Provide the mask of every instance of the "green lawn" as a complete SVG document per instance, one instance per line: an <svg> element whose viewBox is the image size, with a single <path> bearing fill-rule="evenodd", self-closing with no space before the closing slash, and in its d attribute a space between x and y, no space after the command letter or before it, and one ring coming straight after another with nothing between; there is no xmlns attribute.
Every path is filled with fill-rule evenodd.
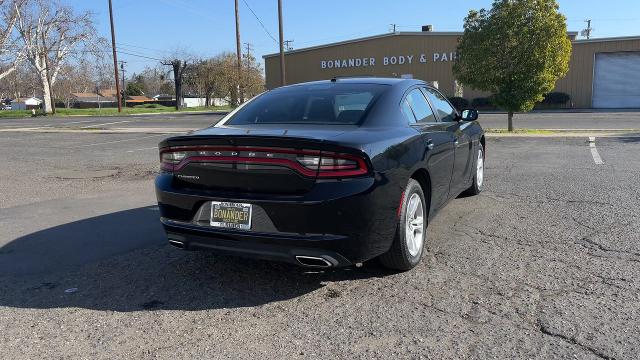
<svg viewBox="0 0 640 360"><path fill-rule="evenodd" d="M118 113L117 108L87 109L71 109L60 108L56 110L56 116L88 115L97 116L134 115L132 114L155 113L165 113L176 112L175 107L170 107L158 105L143 105L139 106L122 108L122 113ZM0 113L0 118L14 118L31 117L31 110L2 110ZM227 106L222 107L195 107L182 109L181 112L229 111L231 108Z"/></svg>
<svg viewBox="0 0 640 360"><path fill-rule="evenodd" d="M15 118L30 117L31 115L31 111L23 110L0 110L0 118Z"/></svg>

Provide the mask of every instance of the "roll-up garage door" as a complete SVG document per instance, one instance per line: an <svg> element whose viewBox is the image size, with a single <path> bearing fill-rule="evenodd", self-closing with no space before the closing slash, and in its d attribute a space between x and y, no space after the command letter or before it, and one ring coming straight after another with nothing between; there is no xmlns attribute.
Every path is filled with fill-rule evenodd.
<svg viewBox="0 0 640 360"><path fill-rule="evenodd" d="M615 53L596 53L595 62L592 105L595 108L640 108L640 52L619 52Z"/></svg>

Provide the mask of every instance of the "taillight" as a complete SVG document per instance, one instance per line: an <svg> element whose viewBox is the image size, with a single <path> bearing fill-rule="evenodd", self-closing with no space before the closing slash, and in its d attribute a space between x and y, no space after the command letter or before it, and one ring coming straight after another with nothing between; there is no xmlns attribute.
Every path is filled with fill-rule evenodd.
<svg viewBox="0 0 640 360"><path fill-rule="evenodd" d="M360 176L367 174L369 170L364 159L355 155L331 152L323 152L316 150L306 150L275 148L203 146L201 147L173 147L161 149L160 154L161 170L169 172L178 171L191 162L211 162L283 166L296 171L302 175L308 177L334 178Z"/></svg>
<svg viewBox="0 0 640 360"><path fill-rule="evenodd" d="M173 171L178 164L187 157L187 152L183 151L165 151L160 153L161 169L165 171Z"/></svg>
<svg viewBox="0 0 640 360"><path fill-rule="evenodd" d="M325 178L336 177L334 178L345 177L360 176L368 173L368 169L365 160L355 155L327 152L322 152L320 156L312 157L306 156L297 160L306 167L318 171L317 176L320 177Z"/></svg>

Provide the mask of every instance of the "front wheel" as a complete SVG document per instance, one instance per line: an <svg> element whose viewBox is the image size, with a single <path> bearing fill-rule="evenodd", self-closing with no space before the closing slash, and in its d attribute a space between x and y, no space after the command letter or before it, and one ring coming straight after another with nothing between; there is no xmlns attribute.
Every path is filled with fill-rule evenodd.
<svg viewBox="0 0 640 360"><path fill-rule="evenodd" d="M473 178L473 182L470 188L465 191L466 194L471 196L478 195L482 190L484 182L484 149L482 144L480 143L478 147L476 165L476 171Z"/></svg>
<svg viewBox="0 0 640 360"><path fill-rule="evenodd" d="M410 179L403 195L402 206L397 232L392 245L388 252L380 256L381 263L386 267L392 269L405 271L413 268L419 263L423 253L426 236L426 232L428 211L423 190L418 182L414 179Z"/></svg>

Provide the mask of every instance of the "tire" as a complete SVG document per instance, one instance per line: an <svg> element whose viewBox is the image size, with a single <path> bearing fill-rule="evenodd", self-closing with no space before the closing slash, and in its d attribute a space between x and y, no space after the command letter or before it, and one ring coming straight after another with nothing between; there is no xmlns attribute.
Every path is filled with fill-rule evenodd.
<svg viewBox="0 0 640 360"><path fill-rule="evenodd" d="M467 189L464 193L465 195L474 196L480 194L483 188L484 182L484 149L482 143L480 143L478 149L476 156L476 171L473 177L473 181L471 187Z"/></svg>
<svg viewBox="0 0 640 360"><path fill-rule="evenodd" d="M391 247L387 253L381 255L379 259L383 266L391 269L405 271L413 269L420 261L425 248L427 223L429 209L426 207L425 195L419 183L415 179L410 179L404 192L402 202L402 207L395 237ZM418 218L422 212L421 220ZM409 227L409 223L414 224ZM419 200L418 204L415 203Z"/></svg>

